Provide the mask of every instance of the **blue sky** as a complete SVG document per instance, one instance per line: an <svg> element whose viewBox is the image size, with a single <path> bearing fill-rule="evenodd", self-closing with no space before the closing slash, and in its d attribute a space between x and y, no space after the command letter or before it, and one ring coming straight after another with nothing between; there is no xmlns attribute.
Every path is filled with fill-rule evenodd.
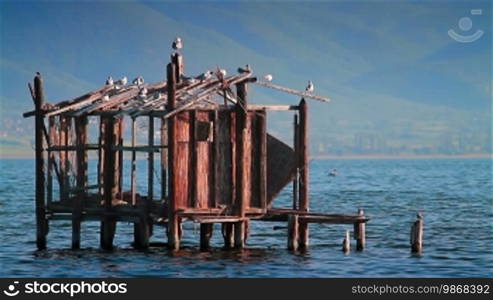
<svg viewBox="0 0 493 300"><path fill-rule="evenodd" d="M250 64L257 75L272 73L277 84L303 89L309 79L315 82L317 93L333 98L332 104L310 103L314 112L311 123L315 138L327 139L332 130L343 136L370 130L392 136L392 129L404 123L419 136L416 124L433 127L434 122L439 122L444 131L460 135L473 128L487 135L491 128L492 43L491 36L491 2L421 1L278 2L270 1L252 2L236 1L200 2L85 1L76 5L65 1L1 1L1 16L0 102L3 118L8 113L18 113L33 108L25 85L38 70L45 76L47 97L53 101L71 98L100 86L108 75L135 77L142 74L148 82L162 80L170 51L170 42L178 35L184 39L185 47L186 73L195 74L220 65L233 73L239 65ZM460 32L457 21L462 17L470 17L474 24L468 34L480 29L486 33L474 43L458 43L446 35L449 28ZM299 99L258 87L251 93L253 102L280 103L296 103ZM277 118L273 130L282 134L282 130L292 119ZM471 15L470 10L483 9L483 15Z"/></svg>

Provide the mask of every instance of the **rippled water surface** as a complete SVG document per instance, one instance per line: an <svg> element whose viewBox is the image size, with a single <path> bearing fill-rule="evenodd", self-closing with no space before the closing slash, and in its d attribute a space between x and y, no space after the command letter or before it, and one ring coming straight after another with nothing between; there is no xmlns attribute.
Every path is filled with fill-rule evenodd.
<svg viewBox="0 0 493 300"><path fill-rule="evenodd" d="M34 192L34 163L30 160L0 160L0 276L85 277L123 276L194 277L426 277L434 276L461 277L493 276L493 205L492 162L486 159L442 159L437 160L313 160L310 165L311 181L311 210L335 213L355 213L360 206L371 219L367 226L367 248L363 253L352 252L345 256L340 250L345 230L353 227L346 225L311 225L311 247L305 253L291 253L286 250L286 229L273 230L273 226L285 226L281 223L253 223L247 249L242 251L225 251L221 249L221 238L216 226L212 243L215 247L209 252L199 252L198 247L198 228L192 224L185 224L183 250L173 255L160 246L143 252L134 250L130 247L133 225L119 222L115 242L117 249L111 253L98 250L99 224L95 222L84 223L82 229L82 251L69 250L71 230L69 222L52 221L48 241L49 250L35 251ZM417 211L423 211L425 216L425 243L423 256L410 255L409 232ZM291 192L289 187L275 202L275 206L289 206ZM156 227L153 242L166 242L164 228ZM337 168L339 175L334 178L326 175L333 168ZM141 186L145 185L146 179L143 175Z"/></svg>

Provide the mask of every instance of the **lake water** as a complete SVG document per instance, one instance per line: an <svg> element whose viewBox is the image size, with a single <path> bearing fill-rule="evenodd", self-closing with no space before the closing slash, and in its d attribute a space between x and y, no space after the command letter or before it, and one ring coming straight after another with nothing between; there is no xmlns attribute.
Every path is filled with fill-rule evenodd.
<svg viewBox="0 0 493 300"><path fill-rule="evenodd" d="M70 251L70 222L52 221L48 241L48 251L36 251L34 212L34 162L30 160L0 160L0 276L25 277L125 277L146 276L169 277L430 277L493 277L493 204L492 161L487 159L448 159L420 160L313 160L310 164L310 193L312 210L333 213L354 213L361 207L371 219L367 226L367 247L363 253L351 252L348 256L340 251L345 229L353 230L351 225L311 225L311 245L307 252L294 254L286 250L286 230L273 230L273 226L282 226L286 224L253 222L246 251L222 251L220 232L217 226L212 242L214 248L208 252L200 252L198 248L198 227L186 222L182 251L172 254L158 246L145 251L134 250L130 247L133 225L119 223L115 240L116 250L110 253L99 250L99 224L95 222L84 223L82 229L82 250ZM423 211L425 219L424 250L422 256L410 255L409 232L417 211ZM290 205L290 187L274 203L277 207ZM164 228L156 227L152 242L166 242ZM338 177L328 177L327 171L337 167ZM352 250L356 247L353 239Z"/></svg>

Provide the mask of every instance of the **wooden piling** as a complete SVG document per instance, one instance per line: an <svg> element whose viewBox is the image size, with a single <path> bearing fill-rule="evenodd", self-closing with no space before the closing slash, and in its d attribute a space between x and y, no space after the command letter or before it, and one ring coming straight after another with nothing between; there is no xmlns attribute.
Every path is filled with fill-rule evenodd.
<svg viewBox="0 0 493 300"><path fill-rule="evenodd" d="M250 167L248 160L249 153L248 152L247 130L248 126L247 101L247 86L246 82L241 82L236 85L238 101L235 108L236 140L236 186L235 209L237 216L244 219L246 210L249 204L249 200L248 171ZM234 236L235 248L243 248L245 244L245 221L235 222L234 229Z"/></svg>
<svg viewBox="0 0 493 300"><path fill-rule="evenodd" d="M85 116L75 118L76 145L77 177L76 175L77 193L74 201L72 215L72 249L79 249L80 247L81 223L84 200L86 195L87 177L87 153L84 146L87 144L87 117Z"/></svg>
<svg viewBox="0 0 493 300"><path fill-rule="evenodd" d="M168 155L169 177L168 218L168 245L171 250L175 251L180 249L180 220L177 214L176 192L177 180L177 174L175 174L176 164L175 154L177 149L176 133L176 116L171 116L168 120ZM170 62L167 66L167 110L174 110L176 103L176 65Z"/></svg>
<svg viewBox="0 0 493 300"><path fill-rule="evenodd" d="M295 172L293 181L292 186L293 190L292 205L292 210L296 210L298 206L298 197L299 175L299 155L295 155ZM295 153L298 154L299 152L299 128L298 115L295 111L293 123L293 148Z"/></svg>
<svg viewBox="0 0 493 300"><path fill-rule="evenodd" d="M298 215L292 214L293 215L288 215L288 240L287 246L288 250L292 250L295 251L298 249L299 245L299 219Z"/></svg>
<svg viewBox="0 0 493 300"><path fill-rule="evenodd" d="M205 224L200 224L200 248L201 250L205 250L209 249L210 245L210 240L212 236L213 230L213 223L203 223Z"/></svg>
<svg viewBox="0 0 493 300"><path fill-rule="evenodd" d="M103 174L104 178L103 185L104 195L103 193L104 205L104 217L101 223L100 239L101 249L110 250L113 248L113 241L116 228L116 222L111 216L113 199L115 199L117 191L115 178L117 174L115 171L117 168L115 165L116 158L115 157L115 152L112 148L115 142L116 137L115 134L115 119L111 116L102 118L101 134L104 138L104 151Z"/></svg>
<svg viewBox="0 0 493 300"><path fill-rule="evenodd" d="M350 233L348 229L345 233L345 237L343 241L342 250L345 253L349 253L350 251Z"/></svg>
<svg viewBox="0 0 493 300"><path fill-rule="evenodd" d="M148 192L147 199L147 203L148 207L149 207L153 199L154 191L154 180L153 182L154 176L154 152L150 151L148 153L148 184L147 188ZM154 145L154 118L153 116L149 116L148 131L148 146L153 147Z"/></svg>
<svg viewBox="0 0 493 300"><path fill-rule="evenodd" d="M422 215L421 213L418 213L417 219L413 224L411 230L410 242L411 244L411 252L420 254L422 252L423 244L423 236L424 228L423 230L424 225Z"/></svg>
<svg viewBox="0 0 493 300"><path fill-rule="evenodd" d="M165 201L167 197L167 157L168 153L167 148L168 144L167 140L167 129L166 122L167 122L165 118L161 118L161 130L160 128L161 140L161 201Z"/></svg>
<svg viewBox="0 0 493 300"><path fill-rule="evenodd" d="M225 249L229 249L233 247L234 245L234 227L232 223L222 223L221 226L221 231L223 236L224 242L224 247Z"/></svg>
<svg viewBox="0 0 493 300"><path fill-rule="evenodd" d="M132 117L131 130L131 144L133 148L132 152L131 161L131 200L132 206L134 206L135 207L137 203L136 198L136 181L137 183L136 174L136 152L135 148L137 143L136 139L136 119Z"/></svg>
<svg viewBox="0 0 493 300"><path fill-rule="evenodd" d="M37 248L41 250L46 248L46 237L48 225L46 217L45 206L45 186L43 138L44 119L43 114L43 107L45 99L42 78L38 72L34 79L34 88L36 100L35 105L36 116L35 117L35 146L36 176L35 180L36 188L36 206L37 242Z"/></svg>
<svg viewBox="0 0 493 300"><path fill-rule="evenodd" d="M298 159L299 167L299 209L302 211L309 212L309 186L308 153L308 108L305 99L301 99L299 106L299 126L298 141L299 149L298 147L299 155ZM308 247L309 243L309 230L307 222L302 222L299 227L299 247Z"/></svg>
<svg viewBox="0 0 493 300"><path fill-rule="evenodd" d="M359 251L363 251L365 247L366 241L366 226L365 222L358 222L354 224L354 237L357 243L356 246L356 250ZM364 212L363 208L358 210L358 215L360 216L364 216Z"/></svg>
<svg viewBox="0 0 493 300"><path fill-rule="evenodd" d="M53 172L55 168L54 163L55 165L55 156L54 151L48 150L48 157L47 192L47 201L48 207L53 200ZM48 125L49 139L48 144L49 148L53 146L58 144L57 131L55 117L49 117L48 120Z"/></svg>

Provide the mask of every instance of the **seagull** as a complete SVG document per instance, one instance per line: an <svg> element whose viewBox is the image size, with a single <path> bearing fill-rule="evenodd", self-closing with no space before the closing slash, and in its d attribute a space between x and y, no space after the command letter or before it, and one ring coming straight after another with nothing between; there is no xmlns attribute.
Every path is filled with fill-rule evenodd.
<svg viewBox="0 0 493 300"><path fill-rule="evenodd" d="M147 97L148 90L146 89L148 88L143 87L145 88L142 88L139 92L139 98L144 99Z"/></svg>
<svg viewBox="0 0 493 300"><path fill-rule="evenodd" d="M217 71L219 72L218 73L224 78L227 74L226 70L225 69L221 69Z"/></svg>
<svg viewBox="0 0 493 300"><path fill-rule="evenodd" d="M207 71L197 77L200 81L204 81L211 78L211 77L214 72L210 71Z"/></svg>
<svg viewBox="0 0 493 300"><path fill-rule="evenodd" d="M110 98L109 95L104 95L102 99L104 102L109 101Z"/></svg>
<svg viewBox="0 0 493 300"><path fill-rule="evenodd" d="M312 81L309 81L307 86L305 90L308 93L312 93L314 90L314 85Z"/></svg>
<svg viewBox="0 0 493 300"><path fill-rule="evenodd" d="M422 212L418 212L417 215L417 219L421 219L419 220L423 219L423 215Z"/></svg>
<svg viewBox="0 0 493 300"><path fill-rule="evenodd" d="M133 80L133 84L136 85L140 85L144 84L144 78L141 76L138 77Z"/></svg>
<svg viewBox="0 0 493 300"><path fill-rule="evenodd" d="M180 76L180 81L184 82L188 84L193 84L197 82L197 79L193 78L194 77L190 77L184 76L182 73Z"/></svg>
<svg viewBox="0 0 493 300"><path fill-rule="evenodd" d="M178 36L172 44L172 48L175 50L179 50L183 48L183 44L181 38L179 37Z"/></svg>
<svg viewBox="0 0 493 300"><path fill-rule="evenodd" d="M124 76L121 80L121 84L124 86L127 84L128 80L126 76Z"/></svg>
<svg viewBox="0 0 493 300"><path fill-rule="evenodd" d="M155 94L154 92L154 99L156 99L156 100L162 97L162 94L160 92L156 92Z"/></svg>
<svg viewBox="0 0 493 300"><path fill-rule="evenodd" d="M114 81L112 77L110 76L109 76L106 81L106 85L109 85L110 86L114 84Z"/></svg>
<svg viewBox="0 0 493 300"><path fill-rule="evenodd" d="M264 79L269 82L271 82L273 80L273 76L270 74L268 74L264 76Z"/></svg>
<svg viewBox="0 0 493 300"><path fill-rule="evenodd" d="M238 72L241 73L251 73L251 69L249 64L248 64L244 67L246 68L238 68Z"/></svg>

